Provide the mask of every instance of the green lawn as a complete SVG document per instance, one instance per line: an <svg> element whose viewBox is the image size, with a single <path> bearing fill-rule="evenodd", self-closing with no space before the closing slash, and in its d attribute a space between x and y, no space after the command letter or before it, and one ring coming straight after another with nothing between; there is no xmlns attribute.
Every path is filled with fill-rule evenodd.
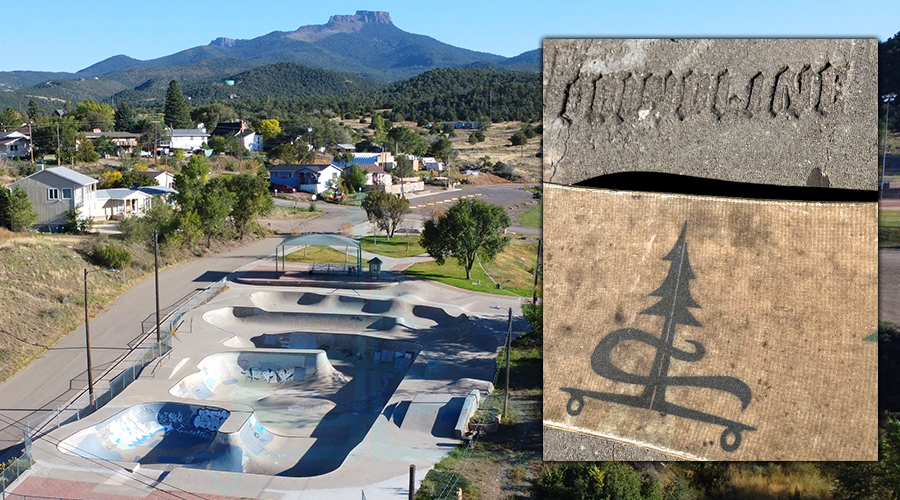
<svg viewBox="0 0 900 500"><path fill-rule="evenodd" d="M525 212L522 217L522 225L526 227L538 228L542 228L542 205L540 202L539 204Z"/></svg>
<svg viewBox="0 0 900 500"><path fill-rule="evenodd" d="M886 227L900 227L900 210L879 210L879 226Z"/></svg>
<svg viewBox="0 0 900 500"><path fill-rule="evenodd" d="M344 253L327 246L310 246L306 248L301 248L293 252L286 255L285 260L295 262L327 262L342 263L346 262L355 264L356 259L355 250L351 248L352 255L348 256Z"/></svg>
<svg viewBox="0 0 900 500"><path fill-rule="evenodd" d="M517 237L494 261L481 263L484 268L502 288L498 289L477 263L473 266L471 280L466 279L464 268L457 263L456 259L448 259L442 267L433 262L416 263L403 272L409 275L429 279L467 290L496 294L525 297L532 297L533 269L537 242Z"/></svg>
<svg viewBox="0 0 900 500"><path fill-rule="evenodd" d="M309 219L318 217L324 214L325 212L317 210L318 211L309 211L307 207L301 206L296 208L281 206L276 206L268 216L269 218L288 219Z"/></svg>
<svg viewBox="0 0 900 500"><path fill-rule="evenodd" d="M389 240L383 234L376 237L368 236L359 239L363 250L369 252L384 256L397 258L417 256L426 252L418 243L419 239L419 235L396 235Z"/></svg>

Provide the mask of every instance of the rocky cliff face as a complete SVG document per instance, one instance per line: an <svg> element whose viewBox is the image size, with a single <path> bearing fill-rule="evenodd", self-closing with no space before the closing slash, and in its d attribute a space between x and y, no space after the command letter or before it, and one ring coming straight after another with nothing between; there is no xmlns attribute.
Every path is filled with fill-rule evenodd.
<svg viewBox="0 0 900 500"><path fill-rule="evenodd" d="M379 11L364 11L360 10L354 15L334 15L330 17L328 23L324 26L332 27L344 24L369 23L377 23L392 24L389 12Z"/></svg>
<svg viewBox="0 0 900 500"><path fill-rule="evenodd" d="M331 16L326 24L322 25L310 25L301 27L297 30L286 35L289 38L302 41L310 42L314 42L335 34L342 33L351 33L360 31L366 24L384 24L393 25L389 13L381 11L357 11L355 15L335 15Z"/></svg>

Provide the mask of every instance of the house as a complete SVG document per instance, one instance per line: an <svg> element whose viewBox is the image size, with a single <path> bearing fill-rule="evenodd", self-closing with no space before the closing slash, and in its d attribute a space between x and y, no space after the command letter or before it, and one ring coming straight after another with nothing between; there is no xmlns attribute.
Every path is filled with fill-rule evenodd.
<svg viewBox="0 0 900 500"><path fill-rule="evenodd" d="M479 128L479 122L475 121L456 121L454 122L441 122L441 125L444 125L448 124L452 125L456 129L475 129Z"/></svg>
<svg viewBox="0 0 900 500"><path fill-rule="evenodd" d="M203 148L210 136L204 129L171 129L166 129L166 139L160 143L160 147L167 148L170 150L181 150L194 151Z"/></svg>
<svg viewBox="0 0 900 500"><path fill-rule="evenodd" d="M158 182L158 186L167 188L172 189L174 184L174 177L171 173L153 170L147 170L145 173Z"/></svg>
<svg viewBox="0 0 900 500"><path fill-rule="evenodd" d="M342 170L333 164L282 164L269 167L270 184L283 184L295 188L299 191L309 192L318 194L328 189L331 181L341 175Z"/></svg>
<svg viewBox="0 0 900 500"><path fill-rule="evenodd" d="M120 156L124 154L130 155L137 147L140 134L125 132L103 132L96 128L94 131L84 133L88 140L95 141L101 137L105 136L110 138L112 142L117 148L115 155Z"/></svg>
<svg viewBox="0 0 900 500"><path fill-rule="evenodd" d="M229 139L235 136L239 138L244 148L250 151L261 151L263 148L263 141L262 136L252 132L243 120L233 122L219 123L212 132L212 136L220 136Z"/></svg>
<svg viewBox="0 0 900 500"><path fill-rule="evenodd" d="M147 193L137 189L125 188L111 188L111 189L96 190L97 207L102 217L106 219L112 219L132 215L141 215L150 208L153 195Z"/></svg>
<svg viewBox="0 0 900 500"><path fill-rule="evenodd" d="M30 156L31 152L30 146L31 142L31 138L27 135L17 131L10 132L0 132L0 158L13 158L17 159Z"/></svg>
<svg viewBox="0 0 900 500"><path fill-rule="evenodd" d="M383 170L380 166L373 164L360 165L360 166L366 174L366 185L381 186L391 186L392 182L392 176Z"/></svg>
<svg viewBox="0 0 900 500"><path fill-rule="evenodd" d="M53 232L58 232L62 230L65 224L65 216L66 212L73 209L78 211L80 217L102 217L102 210L98 207L96 194L98 185L97 180L65 167L54 167L40 170L9 185L10 190L19 187L26 192L38 216L35 227L48 229Z"/></svg>
<svg viewBox="0 0 900 500"><path fill-rule="evenodd" d="M390 164L394 164L395 160L391 152L381 152L379 153L355 153L352 160L348 162L344 160L341 160L333 163L339 168L343 169L349 166L356 165L363 167L366 165L377 165L383 170Z"/></svg>
<svg viewBox="0 0 900 500"><path fill-rule="evenodd" d="M430 170L441 171L445 168L443 162L439 162L439 161L432 157L425 157L421 158L421 162L423 170Z"/></svg>

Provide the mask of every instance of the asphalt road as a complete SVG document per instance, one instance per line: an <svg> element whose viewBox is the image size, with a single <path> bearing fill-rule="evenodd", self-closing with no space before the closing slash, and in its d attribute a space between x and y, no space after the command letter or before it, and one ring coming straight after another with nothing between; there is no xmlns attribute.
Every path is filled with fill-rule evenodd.
<svg viewBox="0 0 900 500"><path fill-rule="evenodd" d="M51 412L86 391L87 384L84 325L82 325L0 386L0 460L6 460L21 453L25 423ZM154 280L151 276L117 298L90 321L94 381L100 380L102 374L128 353L127 344L141 334L141 322L155 313ZM163 309L176 305L198 290L202 289L244 266L260 260L274 257L275 249L282 237L257 241L222 254L207 257L164 270L160 274L160 304ZM467 194L479 194L484 201L508 207L531 200L531 193L524 191L522 184L509 184L440 192L411 199L411 205L449 200ZM321 217L303 222L302 232L334 232L344 222L355 224L357 233L365 231L365 214L360 208L320 203L319 208L327 212ZM95 394L102 394L107 387L105 383L95 384ZM114 376L128 365L123 363L110 371ZM422 219L423 211L411 213L412 219ZM293 204L278 199L277 204Z"/></svg>

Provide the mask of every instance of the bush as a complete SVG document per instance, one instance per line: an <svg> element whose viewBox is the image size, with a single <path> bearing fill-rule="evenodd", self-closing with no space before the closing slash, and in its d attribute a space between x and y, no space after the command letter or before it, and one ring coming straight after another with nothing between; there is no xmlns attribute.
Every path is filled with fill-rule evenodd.
<svg viewBox="0 0 900 500"><path fill-rule="evenodd" d="M94 222L92 218L88 217L79 217L78 213L75 209L71 209L66 212L65 219L65 231L74 234L86 234L93 228Z"/></svg>
<svg viewBox="0 0 900 500"><path fill-rule="evenodd" d="M131 254L127 249L115 243L110 242L96 247L91 251L91 258L99 265L109 269L122 269L131 262Z"/></svg>

